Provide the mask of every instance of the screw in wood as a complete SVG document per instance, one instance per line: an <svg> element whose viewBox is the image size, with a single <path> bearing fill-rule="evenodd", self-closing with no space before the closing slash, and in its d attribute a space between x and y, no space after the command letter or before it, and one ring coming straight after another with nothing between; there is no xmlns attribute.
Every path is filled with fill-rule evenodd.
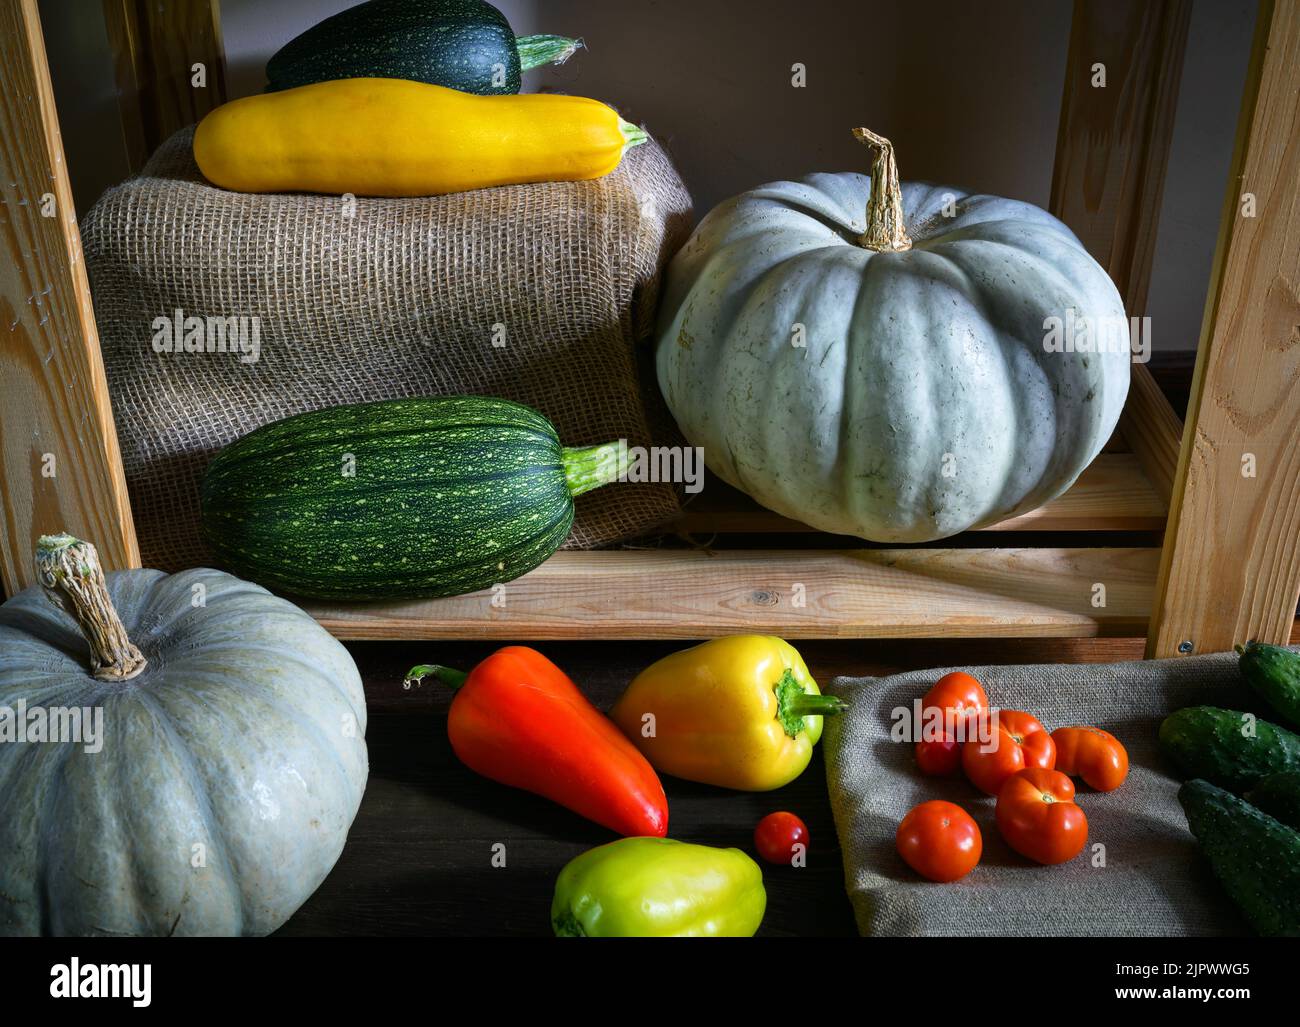
<svg viewBox="0 0 1300 1027"><path fill-rule="evenodd" d="M1194 643L1190 640L1183 640L1178 647L1178 651L1183 654L1188 654L1192 652L1194 648Z"/></svg>

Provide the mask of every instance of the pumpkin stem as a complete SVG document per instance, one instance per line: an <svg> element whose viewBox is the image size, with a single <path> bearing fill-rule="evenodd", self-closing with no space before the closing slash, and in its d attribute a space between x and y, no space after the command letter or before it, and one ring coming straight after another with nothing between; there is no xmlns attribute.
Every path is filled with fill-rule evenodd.
<svg viewBox="0 0 1300 1027"><path fill-rule="evenodd" d="M875 252L901 252L911 249L912 241L905 230L901 190L894 150L891 142L865 128L855 128L852 133L857 140L871 147L874 153L871 175L871 187L867 210L867 230L858 240L858 244Z"/></svg>
<svg viewBox="0 0 1300 1027"><path fill-rule="evenodd" d="M38 542L35 561L38 579L52 602L75 619L90 647L92 676L100 680L125 681L135 677L146 667L147 661L138 648L131 642L107 592L104 575L95 546L65 533L52 536L41 536Z"/></svg>

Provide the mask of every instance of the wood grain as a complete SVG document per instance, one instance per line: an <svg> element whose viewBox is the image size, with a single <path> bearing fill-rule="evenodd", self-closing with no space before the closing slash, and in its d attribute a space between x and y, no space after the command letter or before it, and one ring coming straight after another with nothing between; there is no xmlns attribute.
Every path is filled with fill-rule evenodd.
<svg viewBox="0 0 1300 1027"><path fill-rule="evenodd" d="M103 0L102 5L106 30L113 57L124 146L131 171L136 173L157 146L175 131L197 121L227 99L225 59L218 0ZM207 70L206 86L199 88L192 85L193 65L201 63Z"/></svg>
<svg viewBox="0 0 1300 1027"><path fill-rule="evenodd" d="M1146 365L1136 363L1131 365L1130 391L1120 422L1120 428L1141 466L1144 478L1153 490L1162 507L1167 510L1176 474L1184 426Z"/></svg>
<svg viewBox="0 0 1300 1027"><path fill-rule="evenodd" d="M1190 14L1190 0L1166 0L1137 4L1119 0L1078 0L1075 4L1050 204L1053 213L1067 223L1115 281L1130 315L1144 317ZM1120 426L1162 504L1169 504L1183 425L1143 364L1134 363L1128 400ZM1093 86L1093 67L1099 63L1105 65L1106 86Z"/></svg>
<svg viewBox="0 0 1300 1027"><path fill-rule="evenodd" d="M1272 642L1285 642L1300 595L1300 1L1282 0L1261 8L1212 276L1162 561L1148 647L1152 657L1220 650L1251 638ZM1256 217L1244 216L1243 195L1253 195ZM1256 477L1243 475L1243 459L1254 459Z"/></svg>
<svg viewBox="0 0 1300 1027"><path fill-rule="evenodd" d="M1125 0L1076 0L1074 11L1049 209L1071 228L1117 284L1131 314L1144 313L1191 8L1190 0L1152 0L1138 4ZM1093 66L1105 65L1106 86L1093 86Z"/></svg>
<svg viewBox="0 0 1300 1027"><path fill-rule="evenodd" d="M1163 531L1168 509L1147 477L1138 458L1132 454L1103 453L1085 470L1074 486L1061 496L1039 508L984 528L980 532L1030 531ZM684 534L706 538L710 533L807 533L816 529L765 509L741 492L708 475L703 490L689 501L672 528Z"/></svg>
<svg viewBox="0 0 1300 1027"><path fill-rule="evenodd" d="M1138 548L928 549L887 550L710 551L686 550L561 552L530 573L504 586L502 606L493 607L491 592L438 600L361 604L302 603L334 635L347 639L449 639L700 638L748 630L793 638L880 637L1057 637L1136 634L1146 629L1158 551ZM1093 585L1106 585L1105 608L1092 607Z"/></svg>
<svg viewBox="0 0 1300 1027"><path fill-rule="evenodd" d="M138 566L139 558L106 383L48 69L36 0L0 0L0 248L9 258L0 263L0 459L0 514L0 574L10 595L33 581L33 549L39 534L65 530L96 543L106 568ZM54 477L45 476L52 457Z"/></svg>

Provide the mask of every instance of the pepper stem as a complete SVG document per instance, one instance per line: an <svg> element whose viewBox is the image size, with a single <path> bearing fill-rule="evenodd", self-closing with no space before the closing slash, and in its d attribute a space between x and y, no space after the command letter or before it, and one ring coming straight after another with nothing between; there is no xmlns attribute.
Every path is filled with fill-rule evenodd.
<svg viewBox="0 0 1300 1027"><path fill-rule="evenodd" d="M620 479L626 475L630 462L626 439L586 448L564 448L562 455L566 480L571 496L575 497Z"/></svg>
<svg viewBox="0 0 1300 1027"><path fill-rule="evenodd" d="M521 71L528 71L547 64L561 64L568 60L577 50L586 46L582 40L555 35L540 34L516 38L516 46L520 59Z"/></svg>
<svg viewBox="0 0 1300 1027"><path fill-rule="evenodd" d="M438 682L453 689L459 689L464 683L468 676L466 672L440 665L417 665L408 671L402 683L403 688L407 690L422 683L423 678L431 676L436 678Z"/></svg>
<svg viewBox="0 0 1300 1027"><path fill-rule="evenodd" d="M774 688L778 702L777 718L789 737L794 738L808 726L804 723L804 717L834 715L842 712L848 707L844 701L836 697L806 692L788 667Z"/></svg>
<svg viewBox="0 0 1300 1027"><path fill-rule="evenodd" d="M857 140L871 147L874 153L871 175L871 186L867 209L867 230L858 240L858 244L875 252L901 252L911 249L912 241L905 230L901 189L893 146L891 142L865 128L854 128L852 133Z"/></svg>
<svg viewBox="0 0 1300 1027"><path fill-rule="evenodd" d="M147 661L138 648L131 642L107 591L104 574L94 545L65 533L39 537L35 560L37 577L52 602L75 619L91 650L91 672L96 679L112 681L125 681L135 677L146 667Z"/></svg>

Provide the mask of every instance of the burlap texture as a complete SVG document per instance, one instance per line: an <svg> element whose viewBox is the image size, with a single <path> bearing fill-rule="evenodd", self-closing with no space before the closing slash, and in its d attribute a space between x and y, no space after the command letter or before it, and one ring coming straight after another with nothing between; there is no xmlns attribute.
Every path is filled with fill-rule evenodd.
<svg viewBox="0 0 1300 1027"><path fill-rule="evenodd" d="M516 186L419 199L356 199L353 217L338 196L244 195L221 190L204 181L191 155L192 128L171 136L138 176L105 193L82 223L83 242L124 466L145 565L170 570L213 562L198 530L198 488L205 466L220 447L270 420L341 403L423 395L484 394L525 402L550 416L566 446L590 445L623 438L644 446L673 431L638 340L650 333L661 269L689 232L691 199L667 155L652 141L629 151L617 172L597 181ZM660 525L680 509L672 485L615 484L580 498L569 547L589 548L624 540ZM257 363L241 363L235 354L156 354L152 345L154 319L178 309L186 316L260 317L261 353Z"/></svg>
<svg viewBox="0 0 1300 1027"><path fill-rule="evenodd" d="M1083 854L1067 864L1043 868L1019 856L1002 840L993 818L994 802L961 777L944 779L923 776L916 770L912 745L890 741L891 711L920 697L947 669L910 672L886 678L839 678L827 690L850 702L847 713L826 720L825 759L832 808L844 858L846 886L863 935L1046 936L1189 936L1250 933L1198 852L1176 797L1179 781L1157 751L1159 722L1177 707L1201 704L1259 710L1237 670L1234 654L1218 654L1174 660L1105 664L947 668L969 670L983 683L993 705L1033 712L1049 730L1068 724L1090 724L1112 732L1126 745L1132 767L1125 783L1117 791L1098 795L1077 779L1078 800L1089 821L1089 840ZM922 880L897 856L894 832L909 809L928 799L945 799L964 807L980 825L984 848L980 865L965 878L949 885ZM1105 845L1105 866L1092 865L1092 844Z"/></svg>

